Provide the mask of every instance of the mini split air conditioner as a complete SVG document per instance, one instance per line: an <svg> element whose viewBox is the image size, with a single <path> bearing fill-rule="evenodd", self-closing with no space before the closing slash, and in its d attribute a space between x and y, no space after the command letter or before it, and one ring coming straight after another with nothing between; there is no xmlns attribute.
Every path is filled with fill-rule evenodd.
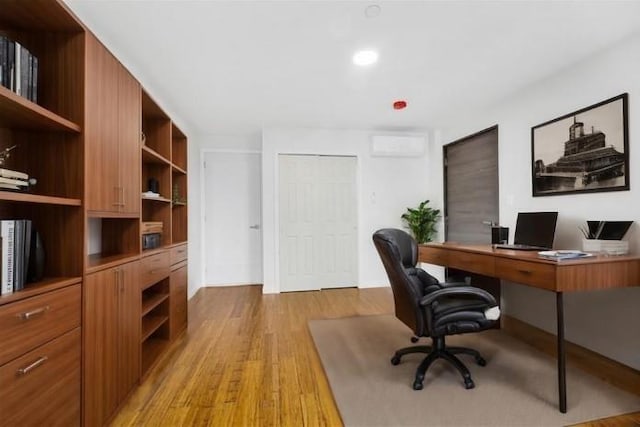
<svg viewBox="0 0 640 427"><path fill-rule="evenodd" d="M381 135L371 136L371 155L375 157L419 157L424 155L426 150L426 141L424 136L403 136Z"/></svg>

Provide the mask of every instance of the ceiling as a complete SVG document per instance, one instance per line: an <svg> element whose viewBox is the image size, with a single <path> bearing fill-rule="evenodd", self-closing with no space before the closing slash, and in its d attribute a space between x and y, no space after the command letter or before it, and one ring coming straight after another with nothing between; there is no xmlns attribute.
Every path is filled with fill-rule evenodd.
<svg viewBox="0 0 640 427"><path fill-rule="evenodd" d="M614 44L640 30L640 1L380 1L376 2L340 1L64 0L76 14L130 70L185 131L206 134L258 135L263 127L312 127L418 131L447 126L470 112L490 106L514 92ZM364 68L353 65L351 58L356 49L375 48L380 55L376 65ZM373 4L381 7L378 16L368 17L364 10ZM406 100L408 105L403 111L391 108L395 100Z"/></svg>

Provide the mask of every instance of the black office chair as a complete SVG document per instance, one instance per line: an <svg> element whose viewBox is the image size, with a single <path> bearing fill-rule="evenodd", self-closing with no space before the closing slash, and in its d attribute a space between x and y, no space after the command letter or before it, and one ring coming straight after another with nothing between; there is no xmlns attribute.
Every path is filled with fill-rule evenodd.
<svg viewBox="0 0 640 427"><path fill-rule="evenodd" d="M444 338L449 335L477 332L490 328L499 316L499 309L493 296L481 289L469 286L465 283L442 283L420 268L416 267L418 256L418 247L414 239L404 231L396 229L380 229L373 234L373 240L389 278L393 293L396 317L413 330L416 337L431 337L432 346L419 345L400 349L396 351L391 360L392 365L398 365L402 356L411 353L428 353L417 368L413 385L414 390L422 390L425 372L436 359L441 358L452 364L462 375L465 388L470 389L474 387L469 370L454 354L465 354L474 356L476 363L481 366L485 366L486 362L476 350L460 347L446 347Z"/></svg>

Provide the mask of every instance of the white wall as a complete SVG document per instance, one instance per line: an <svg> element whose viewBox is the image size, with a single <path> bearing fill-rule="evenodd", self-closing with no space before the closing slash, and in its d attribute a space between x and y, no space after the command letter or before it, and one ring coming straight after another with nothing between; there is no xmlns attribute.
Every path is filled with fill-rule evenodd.
<svg viewBox="0 0 640 427"><path fill-rule="evenodd" d="M640 99L640 34L621 43L614 48L591 57L581 63L569 66L563 71L514 94L492 110L465 117L465 127L443 131L442 143L446 143L495 124L499 125L500 220L503 225L509 226L512 240L517 211L534 210L557 210L559 214L555 244L555 248L580 248L582 238L577 226L588 219L640 221L640 110L635 107ZM630 191L542 197L533 198L531 194L531 127L625 92L629 92ZM640 370L640 288L569 294L565 294L565 318L567 339ZM555 332L555 295L551 293L519 285L503 286L503 303L505 313L551 332ZM633 253L640 253L638 224L634 224L627 236ZM441 153L432 158L432 168L442 170Z"/></svg>
<svg viewBox="0 0 640 427"><path fill-rule="evenodd" d="M357 182L358 188L358 274L360 287L388 286L388 280L371 240L372 233L379 228L388 227L402 227L400 216L410 206L415 206L421 201L432 196L429 183L430 173L426 154L420 157L371 157L370 152L370 135L382 133L349 130L309 129L266 129L263 133L263 221L264 293L279 292L278 273L278 167L278 154L291 154L352 155L358 158Z"/></svg>

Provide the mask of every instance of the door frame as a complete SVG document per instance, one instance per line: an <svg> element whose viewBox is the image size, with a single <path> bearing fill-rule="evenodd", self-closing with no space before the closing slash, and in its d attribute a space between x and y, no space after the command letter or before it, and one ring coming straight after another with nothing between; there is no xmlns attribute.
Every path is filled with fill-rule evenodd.
<svg viewBox="0 0 640 427"><path fill-rule="evenodd" d="M447 172L448 168L447 163L447 148L470 140L486 133L493 132L495 129L497 136L496 144L499 144L499 128L498 123L492 126L453 141L443 145L442 159L443 171L443 204L444 226L444 231L445 241L448 241L448 230L449 226L448 221L448 209ZM498 152L498 157L496 160L496 167L498 174L498 181L496 190L498 195L498 224L500 212L499 205L499 150Z"/></svg>
<svg viewBox="0 0 640 427"><path fill-rule="evenodd" d="M280 208L279 204L280 190L280 155L303 156L318 156L341 157L355 157L356 161L355 182L355 194L357 226L356 235L357 242L356 247L356 258L357 262L356 275L356 283L360 283L360 260L361 248L360 244L361 222L360 212L361 204L361 196L360 192L361 184L361 156L356 153L336 153L322 152L324 153L301 151L302 152L288 151L277 151L275 154L274 201L274 225L274 272L276 287L276 293L283 293L281 282L280 265Z"/></svg>
<svg viewBox="0 0 640 427"><path fill-rule="evenodd" d="M262 157L263 152L259 150L241 149L227 149L205 148L200 150L200 163L199 167L200 171L199 177L200 183L200 227L201 233L204 233L205 227L205 199L206 195L204 183L205 175L205 155L208 153L243 154L257 154ZM206 266L205 261L205 239L200 238L200 276L204 281L205 275L205 270ZM262 172L260 178L260 191L262 195ZM262 257L260 261L263 265L263 275L264 273L264 258ZM263 215L261 211L261 222L263 221L262 217ZM261 227L260 232L263 233L263 227ZM262 211L262 196L261 198L261 209Z"/></svg>

